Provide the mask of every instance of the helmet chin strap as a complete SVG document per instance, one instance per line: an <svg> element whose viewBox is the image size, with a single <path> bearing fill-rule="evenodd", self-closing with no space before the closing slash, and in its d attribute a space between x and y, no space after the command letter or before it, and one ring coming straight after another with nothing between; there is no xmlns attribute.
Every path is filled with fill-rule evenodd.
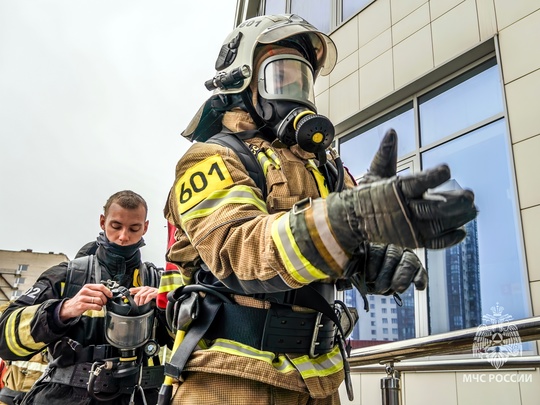
<svg viewBox="0 0 540 405"><path fill-rule="evenodd" d="M242 100L245 108L258 128L260 129L266 126L267 124L263 119L258 113L252 101L252 93L250 89L247 89L241 93Z"/></svg>

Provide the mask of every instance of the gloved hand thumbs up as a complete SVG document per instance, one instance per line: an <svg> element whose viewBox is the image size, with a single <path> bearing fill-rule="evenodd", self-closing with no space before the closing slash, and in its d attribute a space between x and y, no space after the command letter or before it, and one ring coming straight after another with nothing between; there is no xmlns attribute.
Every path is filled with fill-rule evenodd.
<svg viewBox="0 0 540 405"><path fill-rule="evenodd" d="M372 160L369 170L359 181L360 184L370 183L385 178L389 178L396 175L397 165L397 155L398 139L396 131L393 129L389 129L385 134L381 142L378 150Z"/></svg>

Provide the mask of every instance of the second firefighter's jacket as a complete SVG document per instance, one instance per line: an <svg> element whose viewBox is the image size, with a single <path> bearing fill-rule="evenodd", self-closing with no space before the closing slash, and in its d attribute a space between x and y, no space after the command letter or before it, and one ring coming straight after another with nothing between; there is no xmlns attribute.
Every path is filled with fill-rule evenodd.
<svg viewBox="0 0 540 405"><path fill-rule="evenodd" d="M68 363L61 366L67 366L71 365L68 360L75 352L74 348L70 351L57 353L58 349L71 346L65 343L68 339L75 342L83 348L93 345L108 345L105 334L104 310L97 311L89 310L80 316L60 325L55 320L55 312L62 301L66 299L65 294L66 282L68 274L69 263L63 262L54 266L42 273L32 287L23 294L6 309L0 319L0 357L10 360L28 360L37 353L48 348L49 353L53 358L61 353ZM129 270L131 275L129 285L135 287L147 284L137 268ZM106 280L110 275L108 270L103 264L101 274L102 280ZM163 326L161 329L160 341L167 342L169 338ZM159 280L153 277L151 286L158 285Z"/></svg>
<svg viewBox="0 0 540 405"><path fill-rule="evenodd" d="M175 182L170 192L165 211L168 221L177 228L175 242L169 249L167 259L178 266L179 271L166 272L162 277L160 291L161 298L179 286L193 283L192 276L204 263L223 284L240 288L247 294L271 293L295 290L312 283L335 283L336 273L342 272L348 258L342 257L341 265L336 265L334 258L320 253L333 248L315 249L304 241L296 238L289 221L296 203L308 199L308 204L321 204L328 193L324 178L317 168L316 156L302 150L296 145L288 149L278 142L271 143L261 137L256 136L245 141L257 158L266 178L267 195L265 200L235 152L223 146L207 143L194 143L177 164ZM328 353L315 356L278 354L257 349L248 345L226 339L218 338L214 340L201 340L183 370L233 375L258 381L290 390L308 393L315 398L325 397L336 391L343 380L343 358L337 345ZM323 229L325 218L314 218L318 226L307 224L303 237L319 240L321 244L336 243L334 238L328 238ZM244 296L234 296L240 305L263 308L269 303ZM353 185L353 179L346 174L345 184L348 188Z"/></svg>

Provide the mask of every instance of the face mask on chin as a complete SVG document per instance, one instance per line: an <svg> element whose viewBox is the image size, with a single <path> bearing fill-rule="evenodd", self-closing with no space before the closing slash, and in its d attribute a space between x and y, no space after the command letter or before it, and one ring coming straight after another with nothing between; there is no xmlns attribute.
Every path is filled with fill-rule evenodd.
<svg viewBox="0 0 540 405"><path fill-rule="evenodd" d="M103 246L104 249L114 255L122 257L128 259L134 255L139 249L145 245L144 239L142 238L137 243L130 245L119 245L110 241L107 237L104 232L101 232L97 239L98 245Z"/></svg>

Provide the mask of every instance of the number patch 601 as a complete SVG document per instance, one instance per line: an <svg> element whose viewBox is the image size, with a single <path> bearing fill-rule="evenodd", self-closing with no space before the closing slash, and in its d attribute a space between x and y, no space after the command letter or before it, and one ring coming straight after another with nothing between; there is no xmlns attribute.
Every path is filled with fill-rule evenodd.
<svg viewBox="0 0 540 405"><path fill-rule="evenodd" d="M174 187L180 214L184 213L208 197L212 192L224 189L234 182L220 155L214 155L200 162L186 171L182 177L176 182Z"/></svg>

